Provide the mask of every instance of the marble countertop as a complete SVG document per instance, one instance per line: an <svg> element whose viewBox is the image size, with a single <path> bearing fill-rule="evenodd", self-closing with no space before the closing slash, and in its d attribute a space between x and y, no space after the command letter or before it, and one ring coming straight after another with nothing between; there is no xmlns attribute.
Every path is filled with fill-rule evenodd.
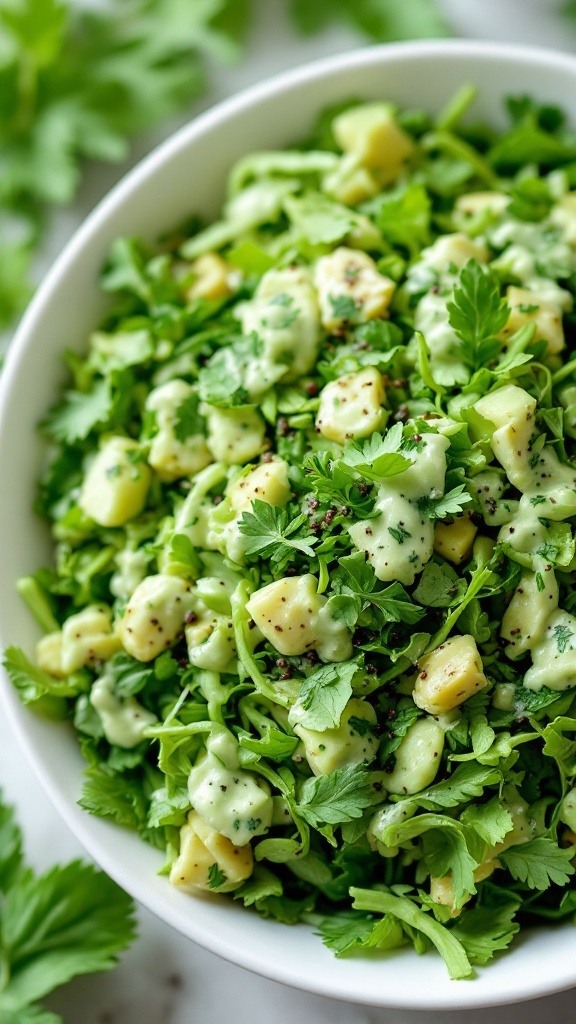
<svg viewBox="0 0 576 1024"><path fill-rule="evenodd" d="M295 1019L318 1024L461 1024L539 1024L545 1015L559 1024L573 1024L574 995L571 991L541 1000L497 1009L450 1013L383 1010L350 1005L292 990L234 967L183 938L143 910L139 910L140 937L114 972L75 981L50 998L49 1007L62 1014L68 1024L214 1024L230 1013L236 1024L292 1024ZM296 64L356 46L361 42L353 32L339 26L307 40L296 36L285 18L286 0L268 0L257 7L261 14L249 41L248 57L239 65L214 71L211 91L189 113L195 113L243 87ZM14 804L25 831L28 858L39 868L83 854L80 847L50 805L4 720L0 720L0 781L7 799ZM562 47L576 50L576 26L572 36L552 14L557 0L440 0L458 34ZM127 167L94 166L88 171L76 204L57 216L38 265L41 274L85 215ZM132 163L185 118L141 142L133 155Z"/></svg>

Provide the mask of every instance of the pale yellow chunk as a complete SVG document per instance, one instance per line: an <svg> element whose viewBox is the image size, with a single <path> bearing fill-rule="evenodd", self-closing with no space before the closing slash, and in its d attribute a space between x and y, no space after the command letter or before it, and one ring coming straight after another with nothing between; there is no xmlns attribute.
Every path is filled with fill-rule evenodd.
<svg viewBox="0 0 576 1024"><path fill-rule="evenodd" d="M284 506L291 496L291 489L288 477L288 464L284 461L279 459L268 463L263 463L257 466L248 473L238 478L228 489L228 496L232 507L235 511L240 512L251 507L252 501L257 499L275 506Z"/></svg>
<svg viewBox="0 0 576 1024"><path fill-rule="evenodd" d="M63 670L62 665L62 632L58 630L44 636L39 640L36 646L36 661L40 669L49 674L58 678L64 678L66 674Z"/></svg>
<svg viewBox="0 0 576 1024"><path fill-rule="evenodd" d="M194 602L189 581L174 575L156 574L145 578L137 587L127 605L123 616L118 625L118 633L125 651L137 660L145 662L151 660L172 644L182 630L188 613L193 610Z"/></svg>
<svg viewBox="0 0 576 1024"><path fill-rule="evenodd" d="M517 659L538 644L542 640L550 615L558 608L559 591L554 570L543 565L539 574L525 572L518 587L514 593L502 619L501 636L509 642L505 652L508 658Z"/></svg>
<svg viewBox="0 0 576 1024"><path fill-rule="evenodd" d="M62 672L65 676L88 664L92 664L96 661L108 659L122 647L118 636L112 632L111 610L107 605L91 605L66 620L62 629L61 664Z"/></svg>
<svg viewBox="0 0 576 1024"><path fill-rule="evenodd" d="M556 303L540 298L537 293L527 289L510 286L507 290L506 298L510 309L510 315L506 324L499 334L500 339L507 342L517 330L529 324L535 324L534 341L547 341L547 355L554 355L563 350L565 346L565 342L561 307Z"/></svg>
<svg viewBox="0 0 576 1024"><path fill-rule="evenodd" d="M190 663L199 668L221 673L227 669L236 652L234 629L232 621L226 616L197 605L196 610L196 619L185 627L185 635Z"/></svg>
<svg viewBox="0 0 576 1024"><path fill-rule="evenodd" d="M188 300L203 298L210 300L216 300L231 294L232 290L229 283L229 277L233 268L220 256L216 253L211 252L199 256L192 264L190 268L194 276L194 280L187 290L186 296Z"/></svg>
<svg viewBox="0 0 576 1024"><path fill-rule="evenodd" d="M346 766L372 762L378 750L379 738L370 730L357 731L349 719L358 719L370 726L377 726L377 717L374 708L366 701L353 697L348 702L343 712L338 726L324 731L319 731L307 728L301 721L306 714L298 703L290 710L289 721L295 733L302 741L307 762L315 776L330 774L339 768Z"/></svg>
<svg viewBox="0 0 576 1024"><path fill-rule="evenodd" d="M458 706L488 684L476 643L471 635L460 635L448 639L436 649L419 660L419 670L413 693L414 703L432 715L441 714Z"/></svg>
<svg viewBox="0 0 576 1024"><path fill-rule="evenodd" d="M264 452L268 446L266 438L266 425L258 410L248 407L222 409L212 406L205 406L203 411L207 418L208 433L207 444L215 460L229 464L245 464Z"/></svg>
<svg viewBox="0 0 576 1024"><path fill-rule="evenodd" d="M251 845L236 846L226 837L218 833L195 812L191 811L180 831L180 851L171 868L169 879L170 883L183 891L192 893L205 890L223 892L231 891L252 874L253 868L253 858ZM218 887L213 884L216 869L224 875L224 880Z"/></svg>
<svg viewBox="0 0 576 1024"><path fill-rule="evenodd" d="M455 519L452 523L437 522L434 529L434 550L453 564L458 566L471 554L474 541L478 528L467 515Z"/></svg>
<svg viewBox="0 0 576 1024"><path fill-rule="evenodd" d="M576 192L572 191L562 196L551 210L549 219L551 224L561 229L564 241L573 247L576 247Z"/></svg>
<svg viewBox="0 0 576 1024"><path fill-rule="evenodd" d="M385 390L382 375L372 366L359 372L349 374L327 384L321 392L319 409L316 421L316 430L323 436L344 445L347 439L358 439L367 437L384 425L386 414L382 407L385 397Z"/></svg>
<svg viewBox="0 0 576 1024"><path fill-rule="evenodd" d="M386 184L395 180L414 152L414 143L409 135L396 123L393 108L387 104L375 102L361 105L345 111L336 117L332 123L332 127L337 143L345 153L353 153L364 166L377 172L381 184Z"/></svg>
<svg viewBox="0 0 576 1024"><path fill-rule="evenodd" d="M364 167L360 165L357 157L353 154L346 154L339 162L337 167L323 178L322 190L333 199L348 206L354 206L361 202L371 198L379 192L379 185L372 173Z"/></svg>
<svg viewBox="0 0 576 1024"><path fill-rule="evenodd" d="M458 907L456 904L453 883L451 872L440 878L430 877L430 897L436 903L450 908L452 918L460 915L463 906L471 899L473 894L466 894ZM480 883L490 876L501 865L497 857L483 862L473 871L474 883Z"/></svg>
<svg viewBox="0 0 576 1024"><path fill-rule="evenodd" d="M395 282L378 271L375 261L366 253L361 250L339 247L330 254L319 259L315 265L314 282L317 290L322 324L327 331L334 333L342 330L350 320L354 322L386 317L396 286ZM340 307L346 304L347 299L353 304L352 315L348 315L346 308L342 311Z"/></svg>
<svg viewBox="0 0 576 1024"><path fill-rule="evenodd" d="M300 577L289 577L274 582L255 592L247 603L248 612L264 636L281 654L296 656L315 649L322 660L328 662L348 660L352 655L351 631L330 615L325 597L317 594L317 580L311 573Z"/></svg>
<svg viewBox="0 0 576 1024"><path fill-rule="evenodd" d="M419 263L423 266L429 267L435 270L440 274L452 274L461 270L470 259L474 259L483 264L487 262L490 253L483 241L470 239L466 234L459 232L450 234L441 236L429 247L422 250Z"/></svg>
<svg viewBox="0 0 576 1024"><path fill-rule="evenodd" d="M128 437L114 436L104 442L89 468L83 483L78 503L81 509L99 525L107 527L120 526L139 514L144 507L152 476L149 467L138 457L139 445Z"/></svg>
<svg viewBox="0 0 576 1024"><path fill-rule="evenodd" d="M454 208L456 212L462 214L466 217L471 217L480 215L488 212L495 215L503 212L510 202L510 196L496 191L477 191L459 196L456 200Z"/></svg>

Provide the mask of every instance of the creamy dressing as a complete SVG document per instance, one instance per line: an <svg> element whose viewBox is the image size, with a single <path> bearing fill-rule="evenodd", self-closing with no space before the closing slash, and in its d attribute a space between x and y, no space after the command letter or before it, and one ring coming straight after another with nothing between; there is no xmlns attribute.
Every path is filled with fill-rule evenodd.
<svg viewBox="0 0 576 1024"><path fill-rule="evenodd" d="M439 497L443 494L446 469L446 452L450 443L448 438L440 434L428 433L422 436L422 451L416 453L412 465L401 474L382 483L379 487L375 508L381 513L373 519L361 521L349 528L349 534L356 548L365 552L377 578L383 581L397 580L410 586L432 556L434 541L434 522L421 514L417 505L418 499Z"/></svg>
<svg viewBox="0 0 576 1024"><path fill-rule="evenodd" d="M144 708L133 696L121 700L114 694L114 678L106 673L95 680L90 692L89 699L92 706L96 711L100 719L105 736L109 743L130 750L142 741L147 727L157 722L156 716Z"/></svg>

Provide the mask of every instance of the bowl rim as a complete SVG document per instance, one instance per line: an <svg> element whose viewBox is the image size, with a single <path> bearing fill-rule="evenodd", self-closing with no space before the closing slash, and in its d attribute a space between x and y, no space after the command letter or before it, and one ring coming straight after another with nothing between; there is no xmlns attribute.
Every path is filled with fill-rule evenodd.
<svg viewBox="0 0 576 1024"><path fill-rule="evenodd" d="M13 337L0 378L0 437L7 428L6 400L24 357L41 327L43 312L53 292L103 222L109 219L131 193L192 143L241 112L257 106L263 100L334 73L365 65L390 64L420 57L467 56L565 70L576 76L576 56L549 48L484 40L436 39L367 46L315 60L269 77L206 109L160 143L120 179L95 206L72 235L39 286ZM146 888L131 876L129 868L115 860L106 829L87 827L87 815L62 792L46 770L46 761L32 742L26 722L28 713L21 705L0 668L0 696L9 723L53 806L89 855L132 896L164 922L223 959L269 979L318 995L369 1005L417 1010L450 1010L479 1008L525 1001L571 988L576 982L576 968L566 960L551 980L536 978L514 971L506 990L492 996L474 989L474 985L452 983L448 994L424 994L416 987L402 995L377 997L350 990L343 981L337 991L323 981L322 973L303 979L282 964L261 963L246 946L241 948L223 936L187 927L169 905L160 906L152 893L147 899ZM0 633L3 624L0 607Z"/></svg>

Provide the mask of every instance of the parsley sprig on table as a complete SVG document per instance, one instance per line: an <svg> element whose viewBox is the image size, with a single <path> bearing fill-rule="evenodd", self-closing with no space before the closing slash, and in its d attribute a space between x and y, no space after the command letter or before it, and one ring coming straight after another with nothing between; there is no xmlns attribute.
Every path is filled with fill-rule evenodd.
<svg viewBox="0 0 576 1024"><path fill-rule="evenodd" d="M25 864L20 830L9 807L3 803L0 797L0 1020L17 1024L64 1024L59 1016L44 1010L37 1003L53 990L78 975L108 970L114 967L121 952L129 946L135 935L132 901L107 876L90 865L77 861L51 869L38 876Z"/></svg>

